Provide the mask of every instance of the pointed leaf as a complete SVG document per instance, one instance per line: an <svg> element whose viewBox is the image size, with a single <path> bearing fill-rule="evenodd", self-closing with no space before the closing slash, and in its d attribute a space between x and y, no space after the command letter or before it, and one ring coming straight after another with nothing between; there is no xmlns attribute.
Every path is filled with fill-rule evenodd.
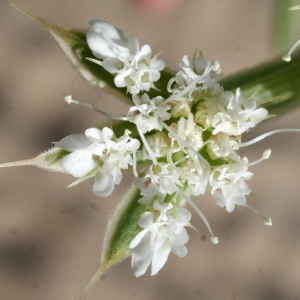
<svg viewBox="0 0 300 300"><path fill-rule="evenodd" d="M132 187L117 207L108 225L103 245L102 255L100 267L88 285L80 299L82 299L97 281L105 270L106 270L113 265L120 262L130 255L130 251L129 246L134 237L142 230L138 225L138 222L142 213L146 210L147 205L142 205L137 201L141 198L140 193L135 187Z"/></svg>

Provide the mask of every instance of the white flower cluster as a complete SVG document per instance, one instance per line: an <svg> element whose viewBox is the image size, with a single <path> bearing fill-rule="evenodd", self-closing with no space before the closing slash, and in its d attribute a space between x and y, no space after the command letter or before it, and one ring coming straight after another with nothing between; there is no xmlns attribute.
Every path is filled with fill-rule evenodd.
<svg viewBox="0 0 300 300"><path fill-rule="evenodd" d="M94 194L101 196L111 195L115 184L119 184L122 178L121 170L132 166L135 177L134 184L140 191L140 204L147 204L148 210L141 215L139 223L142 231L131 241L133 273L137 276L143 275L152 263L152 275L156 274L164 265L171 251L179 257L185 256L187 251L184 245L189 239L184 226L190 226L191 215L186 209L181 207L186 201L193 207L203 220L207 227L214 243L218 242L201 210L187 195L199 196L208 191L213 195L217 204L230 212L238 205L257 211L246 203L246 196L251 194L251 189L247 183L253 174L248 171L249 167L269 157L270 150L266 151L259 161L249 163L247 158L240 158L235 151L244 146L241 142L241 135L268 117L268 112L263 108L258 108L254 99L246 97L239 88L235 93L225 90L218 81L222 78L219 62L210 61L203 57L202 53L195 54L192 60L185 55L179 65L181 69L168 83L169 98L158 96L152 99L144 92L156 87L152 84L160 78L160 72L165 66L164 62L151 57L151 48L147 45L140 48L137 39L132 36L127 40L123 35L122 31L103 21L92 21L90 30L87 34L87 42L94 55L102 61L91 59L115 76L116 87L127 87L127 91L132 94L133 105L123 119L135 123L139 137L131 138L128 129L122 137L116 138L113 131L106 127L101 131L95 128L87 129L84 135L71 135L58 142L56 146L70 152L62 161L62 166L67 172L81 180L90 177L95 177ZM271 225L270 220L263 217L266 224ZM142 166L136 162L137 153Z"/></svg>
<svg viewBox="0 0 300 300"><path fill-rule="evenodd" d="M152 53L149 45L145 45L140 48L138 40L134 36L130 36L128 40L124 37L123 32L107 22L100 20L94 20L90 22L91 28L87 34L87 42L95 57L96 57L102 60L101 64L105 70L115 75L114 83L118 87L127 87L127 91L133 94L137 94L142 90L149 91L149 89L154 87L153 82L157 81L160 77L160 71L166 66L162 60L156 60L157 56L152 57Z"/></svg>
<svg viewBox="0 0 300 300"><path fill-rule="evenodd" d="M126 130L124 135L121 138L117 139L111 129L104 127L101 132L98 128L91 128L86 130L84 135L79 134L75 134L68 136L57 143L56 146L72 153L66 156L65 156L61 162L63 168L70 174L75 177L79 178L79 182L88 178L94 177L95 182L93 187L93 191L96 195L104 197L108 196L113 192L115 184L119 184L122 179L121 169L128 169L128 165L133 165L132 153L139 149L140 143L137 139L133 139L129 136L130 131Z"/></svg>
<svg viewBox="0 0 300 300"><path fill-rule="evenodd" d="M132 256L132 269L136 276L138 277L144 274L152 261L152 270L151 275L154 275L163 267L167 260L168 256L171 251L179 257L184 257L187 253L186 247L184 245L188 240L189 238L184 226L188 226L192 215L185 208L175 207L170 203L166 204L160 204L156 201L153 206L153 210L160 213L157 217L153 212L146 212L142 214L138 224L141 228L145 228L131 241L130 247L134 249Z"/></svg>

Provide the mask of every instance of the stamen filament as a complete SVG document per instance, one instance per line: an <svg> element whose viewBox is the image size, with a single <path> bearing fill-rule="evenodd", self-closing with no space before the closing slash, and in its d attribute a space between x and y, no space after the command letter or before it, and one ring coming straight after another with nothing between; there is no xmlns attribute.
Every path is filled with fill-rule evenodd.
<svg viewBox="0 0 300 300"><path fill-rule="evenodd" d="M268 149L264 151L263 155L259 160L253 161L254 162L248 164L248 168L249 167L253 166L263 161L264 160L269 158L271 154L271 149Z"/></svg>
<svg viewBox="0 0 300 300"><path fill-rule="evenodd" d="M300 40L298 40L292 47L289 52L282 57L283 60L287 62L291 61L291 55L294 51L300 44Z"/></svg>
<svg viewBox="0 0 300 300"><path fill-rule="evenodd" d="M183 157L174 163L176 165L182 162L190 157L190 155L187 155Z"/></svg>
<svg viewBox="0 0 300 300"><path fill-rule="evenodd" d="M212 243L217 244L218 242L218 238L214 236L213 232L206 218L202 212L196 204L186 195L179 189L177 189L178 193L191 205L201 218L206 226L211 236L211 239Z"/></svg>
<svg viewBox="0 0 300 300"><path fill-rule="evenodd" d="M127 121L129 119L126 117L120 117L111 115L101 110L90 104L82 102L75 100L74 101L70 95L69 95L65 97L65 101L69 104L73 103L93 110L109 118L119 120Z"/></svg>
<svg viewBox="0 0 300 300"><path fill-rule="evenodd" d="M192 147L187 143L170 127L164 123L165 122L160 121L160 124L172 135L179 141L184 145L191 151L196 154L201 161L205 163L208 167L210 167L209 163ZM208 178L205 179L208 181ZM207 178L209 175L208 173L208 175Z"/></svg>
<svg viewBox="0 0 300 300"><path fill-rule="evenodd" d="M239 146L241 147L245 147L253 144L264 139L265 138L274 134L284 132L300 132L300 129L276 129L278 130L274 130L261 135L254 139L244 143L240 143Z"/></svg>
<svg viewBox="0 0 300 300"><path fill-rule="evenodd" d="M216 68L216 65L213 64L213 65L205 70L204 73L191 82L187 87L180 92L171 96L163 101L164 106L165 105L170 102L174 100L178 99L178 97L181 97L189 91L192 87L198 83L212 70ZM170 88L170 86L167 87Z"/></svg>
<svg viewBox="0 0 300 300"><path fill-rule="evenodd" d="M150 157L154 164L155 165L157 165L157 161L155 156L146 139L143 133L142 134L141 126L140 128L139 124L135 123L140 136L147 151Z"/></svg>
<svg viewBox="0 0 300 300"><path fill-rule="evenodd" d="M138 174L136 168L137 163L136 162L136 153L137 152L133 151L133 173L135 177L138 177Z"/></svg>
<svg viewBox="0 0 300 300"><path fill-rule="evenodd" d="M257 210L251 206L246 203L244 204L240 205L247 208L256 214L264 220L265 225L272 226L272 223L271 218L267 218L263 215Z"/></svg>

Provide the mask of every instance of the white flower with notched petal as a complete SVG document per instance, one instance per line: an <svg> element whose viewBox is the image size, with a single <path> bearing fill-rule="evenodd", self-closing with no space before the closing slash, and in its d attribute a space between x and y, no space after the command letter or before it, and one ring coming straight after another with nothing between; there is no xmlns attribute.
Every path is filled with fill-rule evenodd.
<svg viewBox="0 0 300 300"><path fill-rule="evenodd" d="M239 148L239 146L237 141L226 134L222 132L219 132L215 135L211 135L208 140L207 148L207 152L212 159L224 158L228 156L233 152Z"/></svg>
<svg viewBox="0 0 300 300"><path fill-rule="evenodd" d="M218 82L223 76L223 74L219 74L219 69L217 70L212 69L213 64L218 64L217 60L212 62L212 63L207 59L203 57L201 53L196 57L195 55L192 60L187 56L185 55L179 65L182 69L176 76L178 83L184 81L181 79L184 79L187 85L200 76L203 76L203 79L201 81L201 85L194 89L189 92L192 97L192 93L196 91L196 93L200 94L203 96L213 95L217 94L221 91L221 87Z"/></svg>
<svg viewBox="0 0 300 300"><path fill-rule="evenodd" d="M132 241L129 248L132 249L132 269L136 277L138 277L144 274L152 262L151 275L157 274L165 264L171 251L179 257L184 257L187 253L185 245L189 239L188 235L184 226L190 226L191 213L184 208L175 207L170 203L162 205L156 202L154 205L154 212L146 212L142 214L138 224L143 229Z"/></svg>
<svg viewBox="0 0 300 300"><path fill-rule="evenodd" d="M248 172L248 165L236 155L233 153L231 159L228 163L214 168L210 177L209 182L212 188L211 193L214 197L218 205L222 207L226 206L226 210L231 213L234 209L236 204L241 205L246 205L246 200L245 195L249 195L251 192L251 187L244 181L250 180L254 173Z"/></svg>
<svg viewBox="0 0 300 300"><path fill-rule="evenodd" d="M128 119L135 123L141 129L142 133L146 133L154 129L161 131L162 127L161 122L167 120L171 118L171 114L169 113L170 105L164 103L164 99L162 97L158 96L152 99L151 100L147 94L143 94L142 96L134 95L132 99L135 105L130 108L127 114Z"/></svg>
<svg viewBox="0 0 300 300"><path fill-rule="evenodd" d="M173 164L160 162L155 165L152 165L148 167L143 178L135 178L134 184L140 189L143 196L139 201L142 204L148 203L150 201L156 196L159 201L162 201L168 193L170 195L177 191L178 191L178 187L182 186L182 182L179 180L181 175L181 169Z"/></svg>
<svg viewBox="0 0 300 300"><path fill-rule="evenodd" d="M235 95L232 92L228 91L223 92L220 98L220 102L219 106L220 112L215 115L211 126L215 128L213 134L220 132L225 133L229 135L239 135L251 128L256 126L256 124L262 121L267 118L268 114L267 110L263 108L256 108L256 103L254 99L250 98L247 99L244 93L238 88Z"/></svg>
<svg viewBox="0 0 300 300"><path fill-rule="evenodd" d="M86 130L85 135L79 134L69 135L57 143L56 146L72 153L64 157L61 163L62 167L70 174L75 177L80 178L78 182L90 177L94 177L95 182L93 187L93 191L96 195L105 197L110 195L114 189L114 185L120 183L122 178L121 169L127 169L129 165L133 165L133 159L131 155L139 148L140 144L138 140L129 137L130 132L126 130L124 135L117 139L111 129L104 127L101 132L98 128L91 128Z"/></svg>
<svg viewBox="0 0 300 300"><path fill-rule="evenodd" d="M223 91L223 89L218 82L223 76L223 74L219 74L220 66L216 60L211 62L203 57L201 53L196 57L195 55L192 61L186 54L179 65L182 70L177 73L175 77L170 80L168 84L168 90L173 93L173 97L175 101L196 101L202 98L206 98L218 94ZM170 87L175 83L173 88Z"/></svg>
<svg viewBox="0 0 300 300"><path fill-rule="evenodd" d="M181 179L183 182L187 182L191 193L193 196L197 196L201 195L205 193L208 180L207 180L209 177L211 173L211 168L206 165L200 161L194 160L190 158L186 160L185 160L183 164L182 165L182 174Z"/></svg>
<svg viewBox="0 0 300 300"><path fill-rule="evenodd" d="M138 94L141 90L149 91L150 88L155 88L153 82L156 82L160 77L160 71L164 69L165 63L161 60L157 60L157 55L152 58L152 52L149 45L145 45L140 48L138 40L134 36L130 36L128 40L124 37L123 32L107 22L100 20L94 20L90 22L91 28L87 33L87 42L95 57L103 60L103 62L98 62L92 59L95 62L103 66L103 68L115 76L114 82L117 87L127 87L127 92L134 94Z"/></svg>

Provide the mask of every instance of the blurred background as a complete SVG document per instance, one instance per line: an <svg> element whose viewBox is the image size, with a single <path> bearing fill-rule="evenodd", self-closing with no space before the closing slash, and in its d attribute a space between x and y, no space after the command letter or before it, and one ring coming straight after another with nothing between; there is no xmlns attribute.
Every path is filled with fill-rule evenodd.
<svg viewBox="0 0 300 300"><path fill-rule="evenodd" d="M106 299L170 300L174 299L229 300L247 299L268 300L300 300L300 183L300 135L290 133L275 135L243 150L241 154L249 157L250 161L258 159L265 149L272 148L272 154L269 160L251 168L254 176L250 183L258 201L247 201L273 220L273 227L264 226L263 221L250 211L237 209L229 215L224 208L217 207L210 195L194 199L205 214L220 242L217 246L210 243L205 226L197 215L193 215L192 222L199 232L189 230L188 254L183 260L171 254L167 264L158 275L151 277L148 273L137 280L131 272L129 259L107 271L86 297L87 300ZM102 199L92 194L92 181L86 181L70 189L65 188L75 179L67 175L50 173L31 167L0 169L0 299L45 300L77 300L98 267L106 224L125 190L130 186L131 178L126 177L111 197ZM275 58L274 34L286 37L290 29L276 31L276 14L280 5L294 6L298 1L222 0L141 1L137 0L70 0L60 1L16 0L16 4L54 23L70 28L87 28L91 19L103 19L122 29L127 37L132 34L138 38L141 45L148 43L155 53L162 52L160 56L172 70L176 70L184 54L191 56L197 47L202 49L205 57L219 60L225 74L230 74ZM104 120L100 115L80 107L66 105L63 100L65 95L72 94L75 99L88 102L115 115L126 114L128 107L121 105L115 97L93 88L76 74L60 50L41 26L11 7L9 0L0 0L0 117L1 163L30 158L52 147L51 143L73 133L79 133ZM250 139L270 130L281 128L300 128L300 108L260 124L243 138ZM296 21L294 41L300 34ZM291 45L281 43L280 48L288 50ZM291 13L300 20L300 11Z"/></svg>

